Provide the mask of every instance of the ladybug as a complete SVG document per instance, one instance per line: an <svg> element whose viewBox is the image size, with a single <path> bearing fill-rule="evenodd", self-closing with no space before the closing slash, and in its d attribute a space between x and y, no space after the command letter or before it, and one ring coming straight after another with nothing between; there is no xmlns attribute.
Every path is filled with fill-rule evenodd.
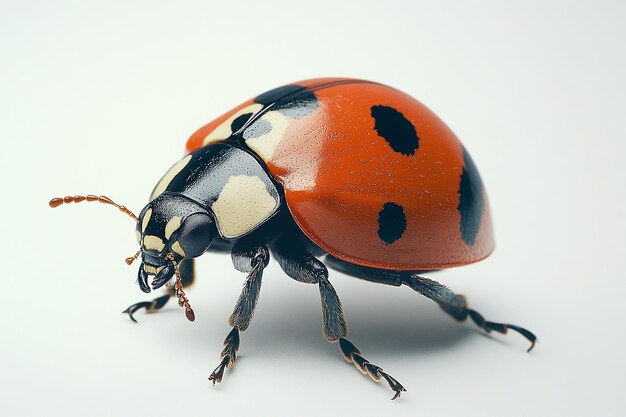
<svg viewBox="0 0 626 417"><path fill-rule="evenodd" d="M248 274L241 295L228 322L232 329L225 340L219 364L209 377L213 384L221 382L226 368L235 365L241 332L249 327L259 296L263 272L272 256L288 276L302 283L318 285L321 297L324 338L338 345L345 359L377 382L385 379L397 399L406 388L379 366L369 361L347 337L348 330L339 298L329 279L327 266L367 281L400 287L405 286L435 301L444 311L460 322L469 318L485 332L515 330L531 342L528 352L535 346L536 336L522 327L488 321L446 286L420 275L418 271L442 269L477 262L490 255L494 248L493 230L487 197L480 175L469 154L451 130L424 105L402 92L376 82L343 78L320 78L289 84L264 93L244 103L196 131L187 142L187 154L167 171L151 193L150 201L138 216L104 196L71 196L51 200L50 206L83 201L95 201L115 206L135 220L139 251L126 262L142 257L137 280L140 289L147 293L174 281L165 294L151 301L136 303L124 311L134 321L133 313L142 308L152 312L161 308L175 295L190 321L196 318L184 291L194 280L193 259L208 251L230 251L235 269Z"/></svg>

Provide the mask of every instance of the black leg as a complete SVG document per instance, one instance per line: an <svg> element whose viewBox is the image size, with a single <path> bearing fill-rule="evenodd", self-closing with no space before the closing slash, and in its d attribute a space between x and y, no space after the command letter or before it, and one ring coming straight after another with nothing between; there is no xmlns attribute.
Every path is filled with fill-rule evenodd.
<svg viewBox="0 0 626 417"><path fill-rule="evenodd" d="M372 380L379 383L383 377L390 387L395 393L391 400L394 400L402 395L400 393L407 390L394 378L384 372L382 368L369 362L367 359L362 356L360 350L355 345L345 338L339 338L339 345L345 359L349 362L354 364L356 368L364 374L369 375Z"/></svg>
<svg viewBox="0 0 626 417"><path fill-rule="evenodd" d="M537 340L536 336L531 332L523 328L516 325L486 321L482 315L476 311L467 307L467 303L464 296L455 294L445 286L435 281L420 276L415 274L407 274L402 276L402 283L417 292L436 302L443 310L454 318L459 321L465 321L469 316L476 325L484 330L488 333L494 331L504 334L510 329L519 333L527 339L531 344L527 351L530 352L533 348Z"/></svg>
<svg viewBox="0 0 626 417"><path fill-rule="evenodd" d="M263 271L269 262L269 254L268 249L264 246L251 246L236 245L231 253L233 264L238 271L248 273L243 289L232 314L229 319L229 324L233 327L238 327L241 331L245 331L248 327L253 316L259 296L262 280Z"/></svg>
<svg viewBox="0 0 626 417"><path fill-rule="evenodd" d="M248 327L252 319L258 299L261 287L264 267L262 263L257 263L249 273L239 298L233 311L229 319L229 324L230 326L239 328L241 331L245 331Z"/></svg>
<svg viewBox="0 0 626 417"><path fill-rule="evenodd" d="M310 254L303 246L282 240L272 247L275 257L286 274L295 280L306 283L317 283L319 287L321 298L323 321L323 334L327 341L333 343L338 341L341 350L346 360L354 364L362 372L369 375L376 383L384 378L395 393L392 399L398 398L401 392L406 390L400 383L388 374L380 367L371 363L361 355L359 349L346 338L348 331L339 297L328 279L328 271L324 264Z"/></svg>
<svg viewBox="0 0 626 417"><path fill-rule="evenodd" d="M239 331L244 331L248 328L253 316L259 296L262 280L263 271L269 261L269 253L266 247L262 246L244 246L243 244L234 246L231 254L234 266L237 270L248 273L242 292L229 319L229 325L234 327L224 341L224 347L220 356L220 363L208 378L213 384L221 382L223 378L225 369L231 367L235 364L237 356L236 355L240 342Z"/></svg>
<svg viewBox="0 0 626 417"><path fill-rule="evenodd" d="M135 303L122 312L124 314L128 314L131 320L136 323L137 321L134 317L134 313L143 308L145 308L147 313L152 313L157 311L166 305L169 300L175 293L174 287L167 287L165 295L156 298L151 301L146 301ZM181 280L185 289L192 285L195 277L193 259L185 259L180 264Z"/></svg>
<svg viewBox="0 0 626 417"><path fill-rule="evenodd" d="M274 256L285 273L294 280L305 283L314 284L318 284L321 298L323 322L323 335L330 342L336 342L339 338L347 335L347 326L344 317L340 300L337 294L328 279L328 271L326 267L323 263L313 256L302 246L295 242L284 240L279 240L273 248Z"/></svg>
<svg viewBox="0 0 626 417"><path fill-rule="evenodd" d="M329 281L327 277L320 277L319 284L319 288L321 299L323 322L323 334L327 341L334 343L342 337L347 336L348 330L340 300L334 288Z"/></svg>
<svg viewBox="0 0 626 417"><path fill-rule="evenodd" d="M213 382L213 385L221 382L226 368L231 368L234 364L236 360L236 353L239 347L240 340L239 335L239 328L234 327L224 341L224 347L220 355L221 361L215 370L211 374L208 379Z"/></svg>
<svg viewBox="0 0 626 417"><path fill-rule="evenodd" d="M528 352L534 347L537 339L533 333L521 327L514 325L486 321L482 315L476 311L468 308L465 298L461 295L457 295L445 286L435 281L420 276L415 272L388 271L350 264L328 255L326 259L329 266L354 277L378 283L395 286L407 285L417 292L436 302L446 312L458 321L464 321L469 316L475 324L487 332L495 331L505 334L509 329L517 332L524 336L531 343Z"/></svg>

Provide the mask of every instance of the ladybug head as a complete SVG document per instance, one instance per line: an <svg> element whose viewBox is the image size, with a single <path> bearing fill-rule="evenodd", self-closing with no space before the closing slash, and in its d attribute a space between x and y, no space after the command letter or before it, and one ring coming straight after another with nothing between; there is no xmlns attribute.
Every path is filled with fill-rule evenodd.
<svg viewBox="0 0 626 417"><path fill-rule="evenodd" d="M213 219L207 210L200 204L179 194L165 192L152 201L143 209L138 217L125 207L116 203L106 196L80 195L53 198L48 204L53 208L66 204L84 202L97 202L113 206L135 220L137 225L136 234L141 248L135 255L126 259L128 266L141 255L142 259L138 275L138 283L141 290L147 293L151 291L148 282L148 275L154 275L151 285L154 290L162 286L176 275L176 294L179 299L179 305L185 308L185 315L190 321L194 321L195 315L183 290L178 264L184 259L198 257L207 250L217 233Z"/></svg>
<svg viewBox="0 0 626 417"><path fill-rule="evenodd" d="M151 285L154 290L161 287L173 277L177 264L184 259L197 257L201 255L207 250L216 234L216 230L214 222L208 211L195 201L181 195L166 192L162 194L148 204L141 212L138 219L136 232L142 259L138 275L138 283L143 292L151 292L148 283L148 275L154 275Z"/></svg>

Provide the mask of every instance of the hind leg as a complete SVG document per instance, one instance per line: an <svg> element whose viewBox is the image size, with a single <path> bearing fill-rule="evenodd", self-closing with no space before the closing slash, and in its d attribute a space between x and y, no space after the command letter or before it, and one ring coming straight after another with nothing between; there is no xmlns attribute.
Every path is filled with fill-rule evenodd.
<svg viewBox="0 0 626 417"><path fill-rule="evenodd" d="M150 301L139 302L132 305L122 312L122 314L128 314L133 323L138 321L134 318L134 313L143 308L145 309L147 313L152 313L157 311L164 307L169 300L175 293L175 287L166 287L166 294L165 294ZM180 264L181 280L184 288L191 286L194 280L195 276L193 259L184 259Z"/></svg>
<svg viewBox="0 0 626 417"><path fill-rule="evenodd" d="M526 338L531 344L527 351L530 352L535 345L537 338L533 333L524 328L515 325L504 323L498 323L485 320L483 316L475 310L468 308L466 300L464 296L456 294L445 286L435 281L420 276L415 274L401 274L402 283L417 292L436 302L443 310L454 318L459 321L465 321L469 316L476 325L484 330L488 333L494 331L504 334L509 330L516 331Z"/></svg>
<svg viewBox="0 0 626 417"><path fill-rule="evenodd" d="M480 313L468 307L464 296L456 294L445 286L435 281L420 276L415 272L390 271L370 268L351 264L328 255L326 259L327 264L335 269L357 278L369 281L398 287L402 285L406 285L415 291L434 301L447 313L459 321L465 321L469 316L475 324L487 332L496 331L505 335L509 329L519 333L527 339L531 344L527 352L533 349L537 339L533 333L516 325L486 321Z"/></svg>

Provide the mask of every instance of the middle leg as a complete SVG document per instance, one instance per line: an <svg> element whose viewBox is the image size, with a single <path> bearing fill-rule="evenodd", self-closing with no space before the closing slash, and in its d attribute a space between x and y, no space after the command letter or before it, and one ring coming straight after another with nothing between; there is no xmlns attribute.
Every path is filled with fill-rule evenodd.
<svg viewBox="0 0 626 417"><path fill-rule="evenodd" d="M339 342L339 346L345 359L356 366L363 374L367 374L374 382L379 382L384 378L390 387L395 393L391 400L398 398L402 392L406 390L398 381L383 371L383 368L372 363L362 356L360 350L346 338L348 331L340 300L334 288L328 279L328 271L324 264L308 252L304 247L296 245L292 242L278 241L273 249L274 255L284 272L296 281L313 284L318 284L321 298L323 322L323 334L326 340L331 343Z"/></svg>

